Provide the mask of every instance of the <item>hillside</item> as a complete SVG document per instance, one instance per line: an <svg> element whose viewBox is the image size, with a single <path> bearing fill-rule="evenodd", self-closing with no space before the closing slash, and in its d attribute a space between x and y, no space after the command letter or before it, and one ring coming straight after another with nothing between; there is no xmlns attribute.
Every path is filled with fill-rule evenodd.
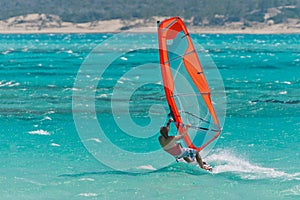
<svg viewBox="0 0 300 200"><path fill-rule="evenodd" d="M83 1L79 0L66 1L56 0L13 0L15 1L0 0L0 20L5 20L12 17L35 13L41 13L59 16L62 21L76 23L80 23L103 20L121 19L122 20L143 19L147 20L154 16L171 16L178 15L190 21L191 25L198 26L221 26L227 23L240 22L245 26L250 26L253 22L277 24L286 22L290 19L300 19L300 0L249 0L245 1L239 0L187 0L183 1L165 0L153 0L149 1L135 0L87 0Z"/></svg>

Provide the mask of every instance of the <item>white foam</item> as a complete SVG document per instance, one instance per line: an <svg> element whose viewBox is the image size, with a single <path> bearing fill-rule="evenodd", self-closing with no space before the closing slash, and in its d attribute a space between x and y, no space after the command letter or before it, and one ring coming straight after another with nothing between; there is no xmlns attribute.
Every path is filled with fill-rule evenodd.
<svg viewBox="0 0 300 200"><path fill-rule="evenodd" d="M0 81L0 87L8 86L9 87L19 86L20 84L20 83L12 81L2 81L4 80Z"/></svg>
<svg viewBox="0 0 300 200"><path fill-rule="evenodd" d="M33 131L29 131L29 134L36 135L49 135L51 134L47 131L45 131L41 129L39 130Z"/></svg>
<svg viewBox="0 0 300 200"><path fill-rule="evenodd" d="M278 93L282 95L287 94L287 91L282 91Z"/></svg>
<svg viewBox="0 0 300 200"><path fill-rule="evenodd" d="M60 147L62 145L60 145L56 143L51 143L50 146Z"/></svg>
<svg viewBox="0 0 300 200"><path fill-rule="evenodd" d="M90 182L95 181L95 179L89 178L80 178L79 181L92 181Z"/></svg>
<svg viewBox="0 0 300 200"><path fill-rule="evenodd" d="M282 191L281 190L281 194L288 196L293 196L295 195L300 196L300 185L297 185L289 189Z"/></svg>
<svg viewBox="0 0 300 200"><path fill-rule="evenodd" d="M11 83L9 86L8 84L9 87L18 86L21 84L17 82L15 83Z"/></svg>
<svg viewBox="0 0 300 200"><path fill-rule="evenodd" d="M283 83L288 85L293 84L289 81L284 81Z"/></svg>
<svg viewBox="0 0 300 200"><path fill-rule="evenodd" d="M97 138L91 138L86 141L94 141L98 143L99 143L103 142L99 139Z"/></svg>
<svg viewBox="0 0 300 200"><path fill-rule="evenodd" d="M55 113L55 111L49 111L46 113L51 114Z"/></svg>
<svg viewBox="0 0 300 200"><path fill-rule="evenodd" d="M75 87L71 88L67 88L61 91L64 91L62 92L69 91L79 91L81 89L77 88L73 88Z"/></svg>
<svg viewBox="0 0 300 200"><path fill-rule="evenodd" d="M46 116L40 121L49 120L51 121L53 119L48 116Z"/></svg>
<svg viewBox="0 0 300 200"><path fill-rule="evenodd" d="M129 59L125 57L121 57L120 59L126 61Z"/></svg>
<svg viewBox="0 0 300 200"><path fill-rule="evenodd" d="M136 169L140 169L153 170L158 170L151 165L142 165L144 166L140 166L136 167Z"/></svg>
<svg viewBox="0 0 300 200"><path fill-rule="evenodd" d="M107 98L109 96L106 94L101 94L96 97L98 98Z"/></svg>
<svg viewBox="0 0 300 200"><path fill-rule="evenodd" d="M9 53L14 51L14 49L12 48L9 49L2 52L0 52L4 55L8 54Z"/></svg>
<svg viewBox="0 0 300 200"><path fill-rule="evenodd" d="M241 178L246 179L255 179L276 178L280 178L290 180L300 180L300 176L299 178L300 173L290 174L289 174L285 172L276 170L272 168L270 168L262 167L256 164L254 164L249 161L245 159L235 155L235 153L231 152L228 150L220 150L213 154L211 155L206 158L207 163L213 163L216 165L213 169L213 173L218 174L228 172L232 172L237 174L241 176Z"/></svg>
<svg viewBox="0 0 300 200"><path fill-rule="evenodd" d="M81 193L77 195L79 196L90 197L94 197L99 196L95 193Z"/></svg>

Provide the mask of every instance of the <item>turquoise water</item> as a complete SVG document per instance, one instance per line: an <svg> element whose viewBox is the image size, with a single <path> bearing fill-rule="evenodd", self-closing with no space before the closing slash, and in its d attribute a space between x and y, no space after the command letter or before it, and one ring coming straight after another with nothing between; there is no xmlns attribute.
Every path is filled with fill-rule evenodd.
<svg viewBox="0 0 300 200"><path fill-rule="evenodd" d="M216 144L204 159L215 168L212 174L206 173L195 167L181 163L176 163L167 155L161 152L157 140L159 127L165 122L167 112L163 89L160 84L160 75L157 71L158 54L155 34L138 34L123 40L106 41L116 36L107 34L44 34L40 35L0 35L0 121L1 125L0 134L0 164L1 199L117 199L121 198L134 199L242 199L300 199L300 142L299 138L300 124L300 35L192 35L214 62L223 80L227 99L225 121L222 134ZM110 63L102 74L100 71L105 63ZM128 169L136 165L134 174ZM105 137L98 133L100 129L105 133Z"/></svg>

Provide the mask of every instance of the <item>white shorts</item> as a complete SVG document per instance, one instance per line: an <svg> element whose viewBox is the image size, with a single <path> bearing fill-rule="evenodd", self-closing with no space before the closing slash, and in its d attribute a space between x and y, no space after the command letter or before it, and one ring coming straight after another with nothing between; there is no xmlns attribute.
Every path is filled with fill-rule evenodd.
<svg viewBox="0 0 300 200"><path fill-rule="evenodd" d="M180 159L180 158L191 157L189 158L194 159L196 155L197 151L193 149L189 148L182 148L182 153L175 158Z"/></svg>

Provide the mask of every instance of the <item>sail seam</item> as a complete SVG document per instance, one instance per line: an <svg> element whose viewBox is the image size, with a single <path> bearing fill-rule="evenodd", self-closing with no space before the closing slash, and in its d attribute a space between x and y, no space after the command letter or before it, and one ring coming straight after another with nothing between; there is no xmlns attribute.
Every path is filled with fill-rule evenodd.
<svg viewBox="0 0 300 200"><path fill-rule="evenodd" d="M178 56L174 58L173 58L170 60L165 61L164 64L166 64L171 62L177 59L182 58L185 56L193 53L197 51L194 50L189 52L188 52L183 55Z"/></svg>

